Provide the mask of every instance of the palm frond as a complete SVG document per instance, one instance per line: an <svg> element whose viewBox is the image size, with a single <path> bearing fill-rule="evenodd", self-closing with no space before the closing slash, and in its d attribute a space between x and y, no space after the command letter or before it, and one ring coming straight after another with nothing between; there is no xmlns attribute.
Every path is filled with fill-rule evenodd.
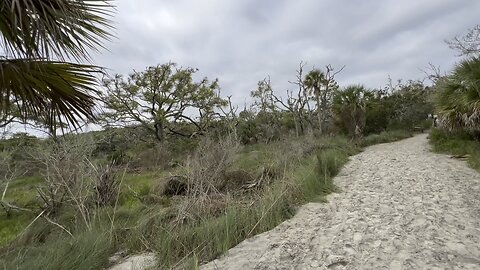
<svg viewBox="0 0 480 270"><path fill-rule="evenodd" d="M443 124L450 129L480 129L480 59L475 57L464 60L456 66L452 74L438 82L436 87L437 93L435 102L437 111L441 116Z"/></svg>
<svg viewBox="0 0 480 270"><path fill-rule="evenodd" d="M94 119L95 95L97 91L95 88L98 83L95 74L102 70L95 66L45 60L19 59L6 60L0 60L0 100L1 110L6 113L9 111L9 107L12 103L22 111L22 115L28 117L33 117L44 116L47 112L50 118L50 122L55 123L56 119L70 123L75 127L79 125L79 120Z"/></svg>
<svg viewBox="0 0 480 270"><path fill-rule="evenodd" d="M77 60L88 59L88 50L95 50L103 47L102 40L111 38L108 30L111 30L109 17L112 12L110 0L2 0L0 7L0 32L2 36L5 49L11 54L17 57L36 58L46 58L50 59L55 57L63 59L67 57L72 57Z"/></svg>
<svg viewBox="0 0 480 270"><path fill-rule="evenodd" d="M304 82L305 86L310 89L311 92L316 91L318 92L321 87L321 85L324 81L325 79L325 75L321 70L317 69L313 69L305 75ZM318 94L320 93L315 93Z"/></svg>

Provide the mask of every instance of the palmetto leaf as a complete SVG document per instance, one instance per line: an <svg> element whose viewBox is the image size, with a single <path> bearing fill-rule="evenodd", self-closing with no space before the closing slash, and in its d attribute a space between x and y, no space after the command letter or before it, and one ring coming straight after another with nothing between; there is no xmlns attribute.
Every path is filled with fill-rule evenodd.
<svg viewBox="0 0 480 270"><path fill-rule="evenodd" d="M11 115L12 111L20 112L23 119L45 119L45 122L54 125L58 121L65 122L78 126L78 119L92 119L96 92L95 88L97 84L96 73L101 71L98 67L64 62L68 58L73 58L77 61L89 59L88 51L103 47L102 40L110 38L109 30L111 30L109 18L112 10L109 0L1 0L0 5L0 31L3 43L3 49L7 53L7 57L0 57L0 115ZM58 58L62 61L51 61Z"/></svg>
<svg viewBox="0 0 480 270"><path fill-rule="evenodd" d="M103 48L101 41L109 38L110 22L107 18L111 15L109 1L93 0L2 0L0 7L0 29L5 47L9 52L19 57L36 58L48 58L57 57L62 59L66 56L79 60L88 58L88 49Z"/></svg>
<svg viewBox="0 0 480 270"><path fill-rule="evenodd" d="M34 116L48 114L52 123L58 119L62 120L62 116L67 122L77 125L79 119L89 118L90 119L94 118L94 109L96 79L95 73L102 71L95 66L45 60L21 59L13 59L11 60L0 60L0 89L1 93L0 98L1 110L8 111L13 102L20 108L23 116Z"/></svg>
<svg viewBox="0 0 480 270"><path fill-rule="evenodd" d="M323 72L318 69L312 69L305 77L304 82L306 87L310 89L311 92L315 92L316 95L319 95L318 91L320 91L321 86L324 82L325 80L325 76Z"/></svg>
<svg viewBox="0 0 480 270"><path fill-rule="evenodd" d="M480 58L473 57L469 59L464 60L456 66L452 75L439 81L437 87L436 106L444 124L452 129L457 128L464 128L476 130L480 130Z"/></svg>

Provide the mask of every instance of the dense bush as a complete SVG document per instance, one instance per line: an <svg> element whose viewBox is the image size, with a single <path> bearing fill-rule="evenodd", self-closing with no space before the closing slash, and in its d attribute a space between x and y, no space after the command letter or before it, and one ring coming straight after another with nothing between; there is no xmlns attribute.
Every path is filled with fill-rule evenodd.
<svg viewBox="0 0 480 270"><path fill-rule="evenodd" d="M393 112L393 108L389 104L387 95L385 91L381 90L372 90L371 95L367 103L366 118L364 132L366 134L379 133L387 129L389 125Z"/></svg>
<svg viewBox="0 0 480 270"><path fill-rule="evenodd" d="M397 90L390 96L390 103L393 109L393 114L390 120L389 127L391 129L409 129L424 122L433 111L433 105L431 101L432 93L432 89L423 85L423 83L416 81L409 81L408 83L399 85Z"/></svg>
<svg viewBox="0 0 480 270"><path fill-rule="evenodd" d="M350 137L358 137L363 134L366 123L366 113L368 100L372 94L362 86L358 85L359 86L350 86L340 91L337 91L333 101L333 110L336 116L336 122Z"/></svg>
<svg viewBox="0 0 480 270"><path fill-rule="evenodd" d="M344 133L354 136L356 128L359 134L367 135L373 133L379 133L386 130L409 130L415 127L421 127L427 130L431 125L431 120L428 120L428 116L433 113L433 106L431 101L432 89L423 85L423 83L416 81L410 81L406 83L399 82L398 85L390 89L372 90L368 90L360 86L354 87L348 87L341 91L337 91L334 101L333 111L336 113L336 123Z"/></svg>

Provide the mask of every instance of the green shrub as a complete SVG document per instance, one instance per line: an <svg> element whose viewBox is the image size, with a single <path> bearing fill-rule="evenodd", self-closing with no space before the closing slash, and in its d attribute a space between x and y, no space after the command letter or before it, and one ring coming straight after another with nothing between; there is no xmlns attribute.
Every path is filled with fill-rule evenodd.
<svg viewBox="0 0 480 270"><path fill-rule="evenodd" d="M363 138L359 141L360 146L365 147L376 144L393 142L399 140L411 137L413 133L403 130L396 130L394 131L385 131L379 134L375 134L369 135Z"/></svg>

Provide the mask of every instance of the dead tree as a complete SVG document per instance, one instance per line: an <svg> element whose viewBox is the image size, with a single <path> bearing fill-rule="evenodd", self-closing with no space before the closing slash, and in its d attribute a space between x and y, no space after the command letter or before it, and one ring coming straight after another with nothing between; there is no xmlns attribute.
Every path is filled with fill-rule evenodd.
<svg viewBox="0 0 480 270"><path fill-rule="evenodd" d="M453 39L444 41L449 45L450 48L455 50L459 52L461 56L475 56L480 54L480 25L477 25L471 29L469 29L467 33L463 36L455 36Z"/></svg>
<svg viewBox="0 0 480 270"><path fill-rule="evenodd" d="M227 97L227 105L225 110L224 107L219 107L219 108L222 113L220 117L223 118L226 124L229 131L234 137L236 140L238 137L237 131L237 127L239 124L239 120L237 115L238 107L239 106L233 106L232 101L231 102L232 95L228 96Z"/></svg>

